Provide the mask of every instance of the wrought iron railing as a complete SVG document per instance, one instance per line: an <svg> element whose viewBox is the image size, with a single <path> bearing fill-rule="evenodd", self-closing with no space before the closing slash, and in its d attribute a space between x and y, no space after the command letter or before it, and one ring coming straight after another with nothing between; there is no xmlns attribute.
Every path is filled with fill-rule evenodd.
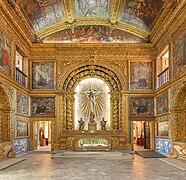
<svg viewBox="0 0 186 180"><path fill-rule="evenodd" d="M158 88L169 81L169 68L166 68L165 70L160 73L157 77L157 88Z"/></svg>
<svg viewBox="0 0 186 180"><path fill-rule="evenodd" d="M28 79L27 75L22 72L21 70L16 67L16 80L17 82L25 87L28 87Z"/></svg>

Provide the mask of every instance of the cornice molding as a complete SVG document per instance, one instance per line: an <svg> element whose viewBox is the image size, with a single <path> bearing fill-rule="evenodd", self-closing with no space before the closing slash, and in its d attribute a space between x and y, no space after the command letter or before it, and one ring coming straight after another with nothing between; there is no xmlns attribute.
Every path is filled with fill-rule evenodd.
<svg viewBox="0 0 186 180"><path fill-rule="evenodd" d="M20 38L20 39L24 45L28 48L30 48L31 44L31 37L35 36L34 35L34 32L31 31L29 25L28 27L26 22L19 11L17 6L13 8L8 4L4 2L5 3L0 2L0 8L1 18L4 19L11 28L10 27L11 31L13 29L18 38ZM33 38L32 39L33 41Z"/></svg>
<svg viewBox="0 0 186 180"><path fill-rule="evenodd" d="M176 5L176 2L171 2L175 0L173 0L164 4L164 10L160 17L157 21L151 32L151 41L152 41L154 46L159 46L159 44L164 44L172 40L172 34L176 33L175 32L175 29L179 29L183 22L184 24L186 19L185 13L186 15L186 1L184 0L180 0ZM185 24L184 26L186 26ZM166 33L166 37L165 35Z"/></svg>

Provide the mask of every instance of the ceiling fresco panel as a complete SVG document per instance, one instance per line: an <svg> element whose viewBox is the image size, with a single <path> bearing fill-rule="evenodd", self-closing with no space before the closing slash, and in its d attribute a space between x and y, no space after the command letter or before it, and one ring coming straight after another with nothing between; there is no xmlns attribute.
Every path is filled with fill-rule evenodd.
<svg viewBox="0 0 186 180"><path fill-rule="evenodd" d="M64 16L64 12L62 8L61 1L55 0L22 0L20 3L20 5L24 11L25 15L27 16L33 27L36 31L40 30L46 27L54 24L65 20Z"/></svg>
<svg viewBox="0 0 186 180"><path fill-rule="evenodd" d="M141 43L146 41L140 37L137 36L128 32L123 31L118 29L111 31L109 27L105 26L91 25L86 25L84 26L79 26L75 28L74 32L73 33L71 29L65 29L61 31L55 33L42 39L42 42L45 43Z"/></svg>
<svg viewBox="0 0 186 180"><path fill-rule="evenodd" d="M75 0L76 17L79 19L85 18L90 19L106 19L108 18L109 10L110 0Z"/></svg>
<svg viewBox="0 0 186 180"><path fill-rule="evenodd" d="M124 10L121 10L121 22L127 23L138 27L139 28L148 29L152 24L154 20L158 14L163 4L163 1L161 0L126 0L126 4L124 6Z"/></svg>

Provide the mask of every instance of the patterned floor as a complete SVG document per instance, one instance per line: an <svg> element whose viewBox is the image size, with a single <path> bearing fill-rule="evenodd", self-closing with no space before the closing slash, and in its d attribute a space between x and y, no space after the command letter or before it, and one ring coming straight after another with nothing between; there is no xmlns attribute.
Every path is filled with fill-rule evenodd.
<svg viewBox="0 0 186 180"><path fill-rule="evenodd" d="M134 155L134 160L116 159L106 159L72 158L56 158L52 159L52 154L31 154L23 156L26 160L20 163L0 171L0 180L54 180L52 179L59 180L117 180L173 180L177 179L182 180L186 180L186 172L178 169L170 165L160 161L158 158L154 159L153 158L145 159L137 155Z"/></svg>

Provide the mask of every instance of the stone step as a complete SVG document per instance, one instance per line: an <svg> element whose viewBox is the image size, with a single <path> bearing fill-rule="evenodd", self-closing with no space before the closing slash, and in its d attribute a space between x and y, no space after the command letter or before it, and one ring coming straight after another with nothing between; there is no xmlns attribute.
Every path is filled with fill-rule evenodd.
<svg viewBox="0 0 186 180"><path fill-rule="evenodd" d="M128 153L116 152L78 152L68 151L64 151L66 152L58 153L52 156L52 158L87 158L104 159L124 159L131 160L135 157L134 156Z"/></svg>
<svg viewBox="0 0 186 180"><path fill-rule="evenodd" d="M0 162L0 170L6 169L7 168L13 165L21 162L25 160L24 158L9 158L5 159L1 159Z"/></svg>
<svg viewBox="0 0 186 180"><path fill-rule="evenodd" d="M167 158L165 159L160 159L161 161L166 163L170 165L175 167L184 171L186 171L186 161L177 159Z"/></svg>

